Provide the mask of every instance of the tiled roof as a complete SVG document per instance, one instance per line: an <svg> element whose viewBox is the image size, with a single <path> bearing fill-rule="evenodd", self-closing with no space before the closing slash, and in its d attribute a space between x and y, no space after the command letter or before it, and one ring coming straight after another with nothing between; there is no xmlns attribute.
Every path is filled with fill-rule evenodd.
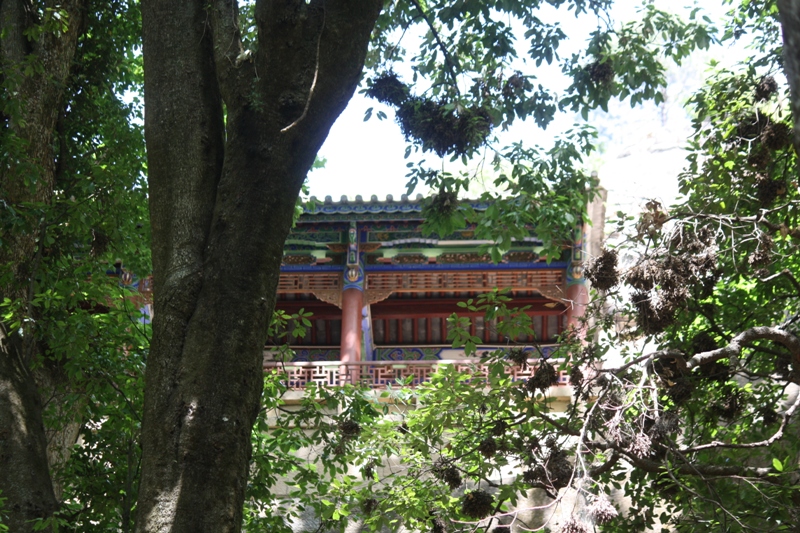
<svg viewBox="0 0 800 533"><path fill-rule="evenodd" d="M325 214L366 214L389 213L407 213L422 212L424 196L417 194L413 199L404 194L396 201L392 195L387 195L385 200L380 200L376 195L372 195L369 200L364 200L360 194L351 199L345 195L341 196L340 200L334 201L331 196L326 196L323 201L312 195L303 212L308 215ZM488 208L488 203L468 199L459 201L470 204L473 209L482 210Z"/></svg>

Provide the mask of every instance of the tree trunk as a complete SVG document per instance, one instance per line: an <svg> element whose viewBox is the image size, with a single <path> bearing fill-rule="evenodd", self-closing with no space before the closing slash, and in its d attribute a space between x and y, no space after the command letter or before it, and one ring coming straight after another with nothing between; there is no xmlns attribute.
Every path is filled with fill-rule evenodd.
<svg viewBox="0 0 800 533"><path fill-rule="evenodd" d="M11 154L9 166L2 168L0 180L4 202L21 213L30 205L47 206L52 198L55 166L52 141L58 115L62 108L63 88L68 75L85 15L85 0L66 0L51 7L64 11L66 28L37 20L31 2L23 0L3 0L0 4L0 31L4 35L0 47L0 59L6 100L17 104L8 117L4 143ZM42 405L36 381L30 369L32 361L40 355L33 331L31 301L40 252L36 244L43 227L36 216L30 216L23 227L7 234L0 250L0 267L12 275L0 282L0 302L5 298L21 303L21 311L14 318L20 320L20 326L11 328L9 323L0 323L0 488L9 517L6 525L14 532L32 531L32 520L49 517L58 508L48 466L47 442L42 417ZM41 22L44 28L35 41L29 39L29 30ZM31 64L42 67L25 71Z"/></svg>
<svg viewBox="0 0 800 533"><path fill-rule="evenodd" d="M794 130L794 144L796 152L800 155L800 0L777 0L782 29L783 39L784 70L790 88Z"/></svg>
<svg viewBox="0 0 800 533"><path fill-rule="evenodd" d="M146 121L155 293L153 335L145 379L145 403L142 436L143 458L136 532L240 532L250 456L250 439L263 385L263 345L274 304L284 241L291 227L298 191L329 129L352 96L361 73L371 32L383 0L259 1L255 5L260 44L255 55L242 54L236 4L228 0L206 1L144 0L143 7Z"/></svg>
<svg viewBox="0 0 800 533"><path fill-rule="evenodd" d="M42 409L37 388L32 375L23 361L20 338L12 339L5 335L5 331L0 331L0 473L0 495L7 499L4 508L9 518L5 524L13 531L32 531L31 521L50 516L58 508L50 478L47 457L47 445L42 418Z"/></svg>

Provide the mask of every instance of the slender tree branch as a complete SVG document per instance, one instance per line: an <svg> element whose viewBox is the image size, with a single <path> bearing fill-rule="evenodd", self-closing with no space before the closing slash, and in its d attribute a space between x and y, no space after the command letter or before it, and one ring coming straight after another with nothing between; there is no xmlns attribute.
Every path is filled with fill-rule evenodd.
<svg viewBox="0 0 800 533"><path fill-rule="evenodd" d="M135 407L124 392L120 388L111 378L107 373L103 372L102 375L115 391L119 393L122 397L128 406L131 411L133 416L141 423L141 419Z"/></svg>
<svg viewBox="0 0 800 533"><path fill-rule="evenodd" d="M305 102L303 111L297 119L287 126L279 130L283 133L291 129L306 118L310 105L311 100L314 95L319 76L320 66L320 49L325 28L326 16L324 4L323 5L322 24L317 38L316 49L316 57L314 74L312 82Z"/></svg>
<svg viewBox="0 0 800 533"><path fill-rule="evenodd" d="M458 80L454 69L461 70L458 63L449 52L443 42L439 33L418 0L411 0L425 21L432 33L438 46L442 52L445 58L444 63L451 78L457 94L461 95L458 86Z"/></svg>
<svg viewBox="0 0 800 533"><path fill-rule="evenodd" d="M620 455L616 450L612 450L612 454L610 458L605 462L593 468L589 469L588 473L589 477L593 478L611 470L619 461Z"/></svg>
<svg viewBox="0 0 800 533"><path fill-rule="evenodd" d="M787 277L797 292L797 295L800 296L800 283L788 269L784 269L784 270L765 278L760 279L761 282L768 282L773 280L779 277Z"/></svg>
<svg viewBox="0 0 800 533"><path fill-rule="evenodd" d="M769 446L783 437L786 428L790 419L795 413L800 405L800 394L798 394L792 406L784 413L780 427L770 438L757 442L738 444L727 443L716 441L707 444L681 449L678 453L686 454L714 448L743 449L749 449Z"/></svg>
<svg viewBox="0 0 800 533"><path fill-rule="evenodd" d="M767 467L751 467L740 465L702 465L687 463L688 464L674 465L670 470L680 474L701 477L737 477L742 476L760 478L764 478L777 472L773 468ZM637 468L649 473L659 473L668 468L662 463L652 460L644 458L640 458L633 455L616 445L612 445L613 448L623 455L627 461Z"/></svg>
<svg viewBox="0 0 800 533"><path fill-rule="evenodd" d="M794 356L796 360L800 361L800 338L789 332L779 327L762 326L750 328L738 334L724 347L696 354L686 361L686 369L691 370L702 365L708 364L724 358L737 358L741 353L743 348L748 347L750 343L759 340L769 340L782 345ZM619 367L608 369L601 369L597 372L617 374L637 364L658 359L679 358L684 358L685 354L678 350L662 350L641 356Z"/></svg>

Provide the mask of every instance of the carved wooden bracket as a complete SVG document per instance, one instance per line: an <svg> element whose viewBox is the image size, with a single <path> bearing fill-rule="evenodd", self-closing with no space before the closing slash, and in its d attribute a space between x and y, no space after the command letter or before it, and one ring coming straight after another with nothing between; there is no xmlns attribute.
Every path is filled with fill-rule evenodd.
<svg viewBox="0 0 800 533"><path fill-rule="evenodd" d="M323 289L321 290L317 290L311 291L314 296L321 300L325 302L336 306L341 309L342 307L342 293L341 289Z"/></svg>
<svg viewBox="0 0 800 533"><path fill-rule="evenodd" d="M546 285L536 289L536 290L546 298L552 300L561 304L565 303L565 299L566 295L565 290L559 285Z"/></svg>
<svg viewBox="0 0 800 533"><path fill-rule="evenodd" d="M336 306L341 309L342 307L342 293L340 289L333 289L325 290L324 289L311 291L314 296L325 302ZM394 292L390 290L368 290L364 292L364 305L368 305L382 301L388 298Z"/></svg>
<svg viewBox="0 0 800 533"><path fill-rule="evenodd" d="M364 297L364 305L370 305L382 301L388 298L393 292L392 290L376 290L366 290Z"/></svg>

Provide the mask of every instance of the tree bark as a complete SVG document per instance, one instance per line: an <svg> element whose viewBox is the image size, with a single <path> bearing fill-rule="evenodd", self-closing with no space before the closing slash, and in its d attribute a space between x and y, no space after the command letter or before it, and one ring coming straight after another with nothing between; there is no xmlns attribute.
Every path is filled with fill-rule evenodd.
<svg viewBox="0 0 800 533"><path fill-rule="evenodd" d="M145 120L153 239L154 309L153 335L145 379L145 403L142 435L143 459L136 532L240 532L250 456L250 433L257 414L263 383L262 359L267 327L273 309L284 242L290 228L299 189L328 131L351 97L359 80L370 36L383 0L258 1L255 7L260 42L256 54L242 54L236 3L229 0L144 0L143 5L146 116Z"/></svg>
<svg viewBox="0 0 800 533"><path fill-rule="evenodd" d="M793 138L796 152L800 155L800 0L777 0L782 29L783 43L784 70L790 88L794 130Z"/></svg>
<svg viewBox="0 0 800 533"><path fill-rule="evenodd" d="M65 26L48 24L48 20L38 21L30 1L4 0L0 4L0 31L4 35L0 47L0 61L7 98L17 104L14 111L4 118L7 122L6 140L12 154L10 166L0 169L3 201L19 211L21 206L35 204L45 207L51 201L54 181L55 159L52 140L58 116L63 106L63 87L69 73L85 14L86 0L66 0L50 6L63 12ZM11 329L7 323L0 323L0 488L9 517L6 525L14 532L32 531L34 520L47 518L57 509L57 501L49 471L47 442L42 415L42 404L36 380L30 369L32 360L40 355L32 328L30 300L39 260L37 244L43 225L30 219L27 226L3 236L5 241L0 249L0 267L12 275L0 282L0 302L5 298L22 303L21 326ZM37 40L32 40L28 31L37 24L44 24ZM41 67L26 71L31 64Z"/></svg>
<svg viewBox="0 0 800 533"><path fill-rule="evenodd" d="M3 509L9 515L6 524L12 531L32 531L32 520L48 518L56 511L57 504L51 481L47 457L47 444L42 417L42 408L35 382L27 366L22 362L19 338L9 339L4 329L0 333L0 473L0 495L7 499Z"/></svg>

